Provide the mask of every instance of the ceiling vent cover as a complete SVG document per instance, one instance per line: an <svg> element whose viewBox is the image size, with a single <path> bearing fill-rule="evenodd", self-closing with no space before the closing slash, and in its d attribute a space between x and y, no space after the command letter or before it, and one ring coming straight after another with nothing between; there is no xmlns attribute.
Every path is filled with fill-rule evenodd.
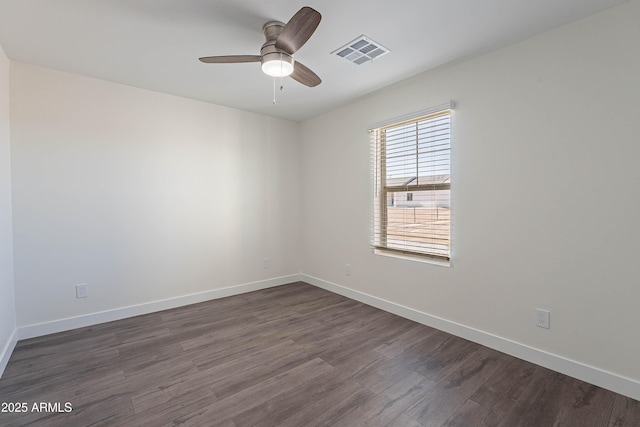
<svg viewBox="0 0 640 427"><path fill-rule="evenodd" d="M362 35L349 43L330 53L343 58L358 65L371 61L391 51L364 35Z"/></svg>

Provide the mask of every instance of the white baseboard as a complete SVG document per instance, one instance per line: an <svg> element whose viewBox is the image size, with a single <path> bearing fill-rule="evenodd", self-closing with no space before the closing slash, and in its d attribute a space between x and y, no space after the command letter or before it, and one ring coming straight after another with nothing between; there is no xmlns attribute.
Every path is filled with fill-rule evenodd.
<svg viewBox="0 0 640 427"><path fill-rule="evenodd" d="M18 336L17 329L14 330L0 353L0 378L1 378L7 365L18 340Z"/></svg>
<svg viewBox="0 0 640 427"><path fill-rule="evenodd" d="M21 340L60 332L117 320L202 302L273 287L290 283L300 281L302 276L298 274L294 274L245 284L238 285L156 301L99 312L42 323L18 327L17 337Z"/></svg>
<svg viewBox="0 0 640 427"><path fill-rule="evenodd" d="M310 284L414 321L446 332L527 361L635 399L640 401L640 382L554 354L464 325L422 312L408 307L348 288L311 276L303 274L301 280Z"/></svg>

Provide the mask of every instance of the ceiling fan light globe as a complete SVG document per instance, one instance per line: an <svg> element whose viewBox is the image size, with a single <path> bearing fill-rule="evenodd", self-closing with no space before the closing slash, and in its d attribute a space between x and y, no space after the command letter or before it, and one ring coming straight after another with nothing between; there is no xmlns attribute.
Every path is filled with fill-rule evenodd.
<svg viewBox="0 0 640 427"><path fill-rule="evenodd" d="M262 69L264 73L270 76L275 77L283 77L288 76L292 73L294 69L293 60L290 56L284 55L280 56L272 55L271 58L264 56L262 62Z"/></svg>

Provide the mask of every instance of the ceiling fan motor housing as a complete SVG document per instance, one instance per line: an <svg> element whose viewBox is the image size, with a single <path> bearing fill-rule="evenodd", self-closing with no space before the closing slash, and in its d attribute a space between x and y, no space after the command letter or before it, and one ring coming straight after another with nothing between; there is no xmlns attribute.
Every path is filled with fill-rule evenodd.
<svg viewBox="0 0 640 427"><path fill-rule="evenodd" d="M282 30L285 24L279 21L269 21L263 25L263 30L266 40L261 49L261 62L263 71L269 75L277 77L291 74L293 72L294 62L293 56L281 49L275 48L276 41ZM274 65L268 64L272 61L278 61L273 63Z"/></svg>

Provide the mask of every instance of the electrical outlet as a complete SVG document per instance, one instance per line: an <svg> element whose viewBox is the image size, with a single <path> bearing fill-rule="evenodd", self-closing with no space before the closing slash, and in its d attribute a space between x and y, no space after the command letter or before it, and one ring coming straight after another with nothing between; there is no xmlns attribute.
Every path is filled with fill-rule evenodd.
<svg viewBox="0 0 640 427"><path fill-rule="evenodd" d="M264 258L263 262L263 266L265 270L266 269L270 268L270 262L269 258Z"/></svg>
<svg viewBox="0 0 640 427"><path fill-rule="evenodd" d="M81 298L87 298L88 296L88 284L84 283L86 284L77 284L76 287L76 298L80 299Z"/></svg>
<svg viewBox="0 0 640 427"><path fill-rule="evenodd" d="M549 329L550 327L550 311L542 309L536 309L537 321L537 326L542 328Z"/></svg>
<svg viewBox="0 0 640 427"><path fill-rule="evenodd" d="M345 269L345 273L347 276L351 276L352 272L352 268L351 264L346 264Z"/></svg>

